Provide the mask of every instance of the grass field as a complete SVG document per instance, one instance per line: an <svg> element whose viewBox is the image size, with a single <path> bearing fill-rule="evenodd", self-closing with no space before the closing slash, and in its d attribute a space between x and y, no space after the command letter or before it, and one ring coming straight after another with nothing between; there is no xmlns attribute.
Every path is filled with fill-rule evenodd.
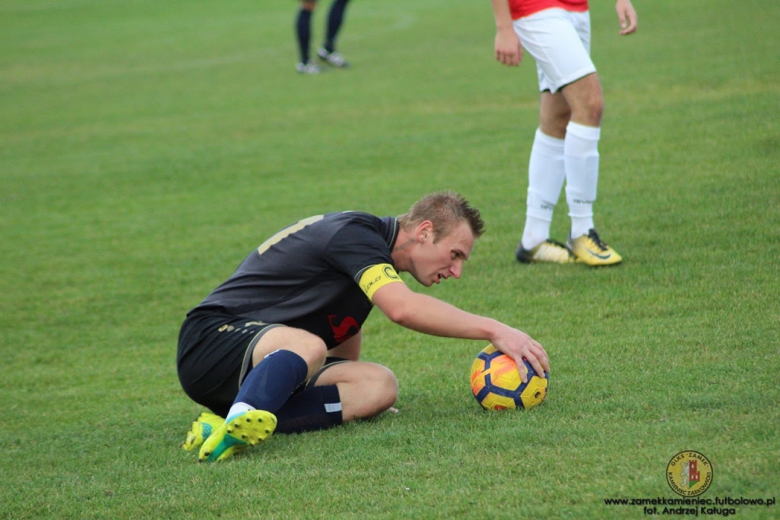
<svg viewBox="0 0 780 520"><path fill-rule="evenodd" d="M535 72L531 59L518 69L502 68L491 59L494 31L490 2L462 0L352 2L340 46L354 68L306 78L294 73L293 1L0 0L0 445L0 518L136 519L141 518L639 518L644 507L606 505L604 499L676 497L665 481L666 464L681 450L698 450L712 461L715 478L703 497L768 498L780 496L780 351L780 30L780 3L755 0L636 1L641 31L631 38L620 37L612 2L592 2L593 50L606 95L596 222L602 236L626 258L620 267L594 270L579 266L519 266L512 257L524 219L527 160L537 116ZM264 446L223 464L197 465L195 455L177 449L190 422L202 410L183 395L175 371L176 337L184 314L227 276L251 249L276 230L304 216L343 208L398 215L424 193L445 188L460 191L481 209L488 227L461 279L425 291L459 306L517 326L543 343L552 358L551 391L544 405L521 413L482 412L468 390L468 370L482 343L423 336L393 325L377 311L366 323L364 358L392 367L400 381L399 414L306 435L274 437ZM738 518L779 518L780 507L737 506ZM567 231L566 203L561 200L552 229L560 240ZM327 2L317 15L315 41L319 44Z"/></svg>

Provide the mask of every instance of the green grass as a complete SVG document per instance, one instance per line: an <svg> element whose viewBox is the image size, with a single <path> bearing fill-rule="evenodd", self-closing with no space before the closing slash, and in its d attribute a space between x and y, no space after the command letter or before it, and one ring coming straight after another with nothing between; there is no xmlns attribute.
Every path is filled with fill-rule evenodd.
<svg viewBox="0 0 780 520"><path fill-rule="evenodd" d="M533 61L509 70L492 61L493 23L489 3L463 0L353 2L340 44L354 69L310 78L294 74L293 2L100 0L0 0L0 446L0 518L621 518L642 516L642 507L605 506L605 497L674 497L665 480L666 463L682 449L703 452L714 465L714 482L704 497L770 498L778 494L780 327L780 65L777 60L779 3L708 0L638 2L640 33L621 39L611 2L593 2L594 54L606 94L597 221L601 233L626 259L621 267L594 270L579 266L518 266L511 256L523 223L528 153L538 114ZM424 193L443 188L459 190L481 209L488 224L462 279L425 291L474 312L486 314L525 330L546 346L552 365L550 397L542 406L522 413L484 414L468 392L468 368L483 343L423 336L394 326L377 311L366 324L364 358L391 366L400 380L399 414L306 435L275 437L264 446L225 464L198 466L194 455L177 449L190 422L200 410L180 390L174 366L177 331L185 313L227 276L251 248L294 219L328 210L356 209L398 215ZM777 518L779 509L741 506L739 518ZM559 239L567 232L566 204L561 200L552 229ZM317 13L315 42L320 40L326 2Z"/></svg>

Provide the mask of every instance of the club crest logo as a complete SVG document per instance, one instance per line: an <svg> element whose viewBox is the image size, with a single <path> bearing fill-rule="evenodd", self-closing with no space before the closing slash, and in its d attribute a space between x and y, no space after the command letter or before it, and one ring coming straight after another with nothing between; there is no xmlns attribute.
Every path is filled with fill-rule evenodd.
<svg viewBox="0 0 780 520"><path fill-rule="evenodd" d="M712 482L713 474L713 469L709 460L701 453L694 451L683 451L674 456L670 461L667 467L666 473L667 481L672 490L679 495L686 497L695 497L701 495L708 489Z"/></svg>

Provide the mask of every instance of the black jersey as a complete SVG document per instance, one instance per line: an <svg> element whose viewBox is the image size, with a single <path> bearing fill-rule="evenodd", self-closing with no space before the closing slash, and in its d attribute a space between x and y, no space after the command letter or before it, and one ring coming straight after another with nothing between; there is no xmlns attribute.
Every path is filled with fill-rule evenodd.
<svg viewBox="0 0 780 520"><path fill-rule="evenodd" d="M373 307L370 298L376 289L387 283L401 281L395 271L391 253L398 231L397 219L390 217L382 218L360 212L343 212L321 215L302 220L271 237L246 258L231 277L210 294L192 311L211 310L266 323L278 323L306 330L322 338L330 349L358 332Z"/></svg>

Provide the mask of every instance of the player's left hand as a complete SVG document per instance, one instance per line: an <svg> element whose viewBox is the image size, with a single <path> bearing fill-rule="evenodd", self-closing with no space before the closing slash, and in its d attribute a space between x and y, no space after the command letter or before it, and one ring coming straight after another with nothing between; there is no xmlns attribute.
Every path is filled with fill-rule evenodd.
<svg viewBox="0 0 780 520"><path fill-rule="evenodd" d="M637 14L630 0L617 0L616 5L616 10L619 20L621 28L619 32L620 35L627 35L636 32L638 24L638 19Z"/></svg>
<svg viewBox="0 0 780 520"><path fill-rule="evenodd" d="M513 359L517 366L520 373L521 379L525 384L528 380L530 376L522 359L526 359L530 363L537 375L544 378L544 372L550 372L549 358L543 346L536 341L527 334L517 329L507 327L508 330L502 331L501 335L492 339L491 343L499 350Z"/></svg>

